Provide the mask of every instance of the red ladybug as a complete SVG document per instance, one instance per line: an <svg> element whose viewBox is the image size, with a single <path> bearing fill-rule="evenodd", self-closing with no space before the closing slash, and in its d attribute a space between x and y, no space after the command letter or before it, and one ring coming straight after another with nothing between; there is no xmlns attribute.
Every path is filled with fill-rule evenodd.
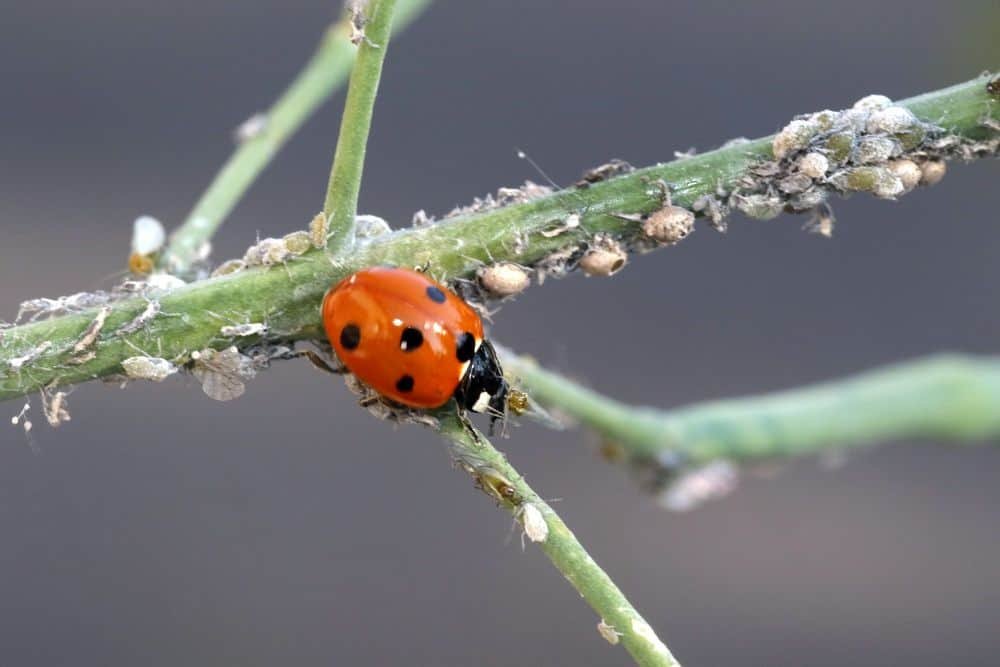
<svg viewBox="0 0 1000 667"><path fill-rule="evenodd" d="M504 415L508 388L493 346L485 339L481 318L469 305L449 290L421 273L405 269L380 267L365 269L353 274L330 289L324 298L322 314L326 334L342 363L362 381L389 399L415 408L434 408L442 406L453 396L462 407L474 412L489 412L494 421Z"/></svg>

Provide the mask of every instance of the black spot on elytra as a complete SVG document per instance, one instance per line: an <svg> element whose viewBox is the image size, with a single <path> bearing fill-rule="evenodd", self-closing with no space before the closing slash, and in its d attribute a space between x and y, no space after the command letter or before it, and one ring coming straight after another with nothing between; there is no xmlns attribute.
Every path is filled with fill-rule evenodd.
<svg viewBox="0 0 1000 667"><path fill-rule="evenodd" d="M406 352L411 352L420 347L423 342L423 336L420 330L413 327L407 327L402 332L400 340L400 348Z"/></svg>
<svg viewBox="0 0 1000 667"><path fill-rule="evenodd" d="M340 334L340 342L343 348L350 350L357 348L361 340L361 332L359 327L356 324L350 323L345 325Z"/></svg>
<svg viewBox="0 0 1000 667"><path fill-rule="evenodd" d="M412 391L414 384L414 378L409 375L403 375L397 380L396 385L396 389L401 392L406 393Z"/></svg>
<svg viewBox="0 0 1000 667"><path fill-rule="evenodd" d="M473 357L475 352L475 340L473 335L469 332L464 332L457 337L456 355L458 360L463 363L470 361Z"/></svg>
<svg viewBox="0 0 1000 667"><path fill-rule="evenodd" d="M445 294L442 290L435 286L431 285L426 288L426 293L429 298L433 301L440 304L445 302L446 298Z"/></svg>

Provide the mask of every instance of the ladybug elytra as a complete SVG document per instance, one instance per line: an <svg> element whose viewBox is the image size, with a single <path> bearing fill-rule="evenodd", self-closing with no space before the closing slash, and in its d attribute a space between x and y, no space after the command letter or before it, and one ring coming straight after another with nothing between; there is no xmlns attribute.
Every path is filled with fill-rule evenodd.
<svg viewBox="0 0 1000 667"><path fill-rule="evenodd" d="M438 408L454 397L460 406L474 412L489 412L495 421L505 413L508 387L493 346L485 339L481 318L468 304L446 288L419 272L398 268L376 267L358 271L331 288L323 299L322 316L326 334L338 357L348 370L379 393L393 401L415 408Z"/></svg>

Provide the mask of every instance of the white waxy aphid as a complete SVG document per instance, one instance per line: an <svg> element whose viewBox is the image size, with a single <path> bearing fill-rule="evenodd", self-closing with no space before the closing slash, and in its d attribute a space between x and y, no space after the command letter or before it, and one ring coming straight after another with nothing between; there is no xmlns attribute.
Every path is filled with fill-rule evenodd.
<svg viewBox="0 0 1000 667"><path fill-rule="evenodd" d="M541 511L534 503L526 503L520 507L521 522L524 532L528 539L535 543L545 542L548 536L549 528Z"/></svg>
<svg viewBox="0 0 1000 667"><path fill-rule="evenodd" d="M906 192L913 189L920 183L922 176L921 168L913 161L908 159L900 159L889 162L888 168L902 183Z"/></svg>
<svg viewBox="0 0 1000 667"><path fill-rule="evenodd" d="M391 228L387 221L375 215L362 214L355 217L355 234L358 239L370 239L382 236L391 232Z"/></svg>
<svg viewBox="0 0 1000 667"><path fill-rule="evenodd" d="M131 245L132 252L142 255L151 255L160 251L166 240L166 232L161 222L150 216L141 216L133 222L133 233Z"/></svg>
<svg viewBox="0 0 1000 667"><path fill-rule="evenodd" d="M620 642L620 638L622 634L615 630L614 626L607 624L603 618L597 625L597 629L602 638L612 645L616 645Z"/></svg>
<svg viewBox="0 0 1000 667"><path fill-rule="evenodd" d="M777 184L779 190L783 193L791 195L796 195L804 192L812 187L812 179L808 176L800 172L791 174L781 179Z"/></svg>
<svg viewBox="0 0 1000 667"><path fill-rule="evenodd" d="M167 292L177 288L185 286L187 284L184 280L165 272L154 273L147 277L146 282L147 289L154 292Z"/></svg>
<svg viewBox="0 0 1000 667"><path fill-rule="evenodd" d="M259 136L267 129L268 123L268 117L265 113L259 112L253 115L244 121L234 130L233 135L234 141L239 144L243 143Z"/></svg>
<svg viewBox="0 0 1000 667"><path fill-rule="evenodd" d="M52 346L52 341L46 340L19 357L11 358L8 363L11 369L15 371L19 371L25 366L31 363Z"/></svg>
<svg viewBox="0 0 1000 667"><path fill-rule="evenodd" d="M761 220L770 220L780 215L784 207L784 202L780 197L762 193L754 193L746 195L734 195L732 201L741 212L751 218Z"/></svg>
<svg viewBox="0 0 1000 667"><path fill-rule="evenodd" d="M283 239L271 238L260 239L257 244L248 248L243 259L248 266L269 266L282 263L293 256L288 250Z"/></svg>
<svg viewBox="0 0 1000 667"><path fill-rule="evenodd" d="M528 272L522 267L512 262L500 262L480 268L477 272L477 277L481 286L494 297L504 298L518 294L525 290L530 284L530 278Z"/></svg>
<svg viewBox="0 0 1000 667"><path fill-rule="evenodd" d="M725 497L735 489L739 478L738 468L730 462L722 460L712 462L683 474L668 487L659 498L659 503L666 509L676 512L684 512L692 510L707 502Z"/></svg>
<svg viewBox="0 0 1000 667"><path fill-rule="evenodd" d="M413 214L411 218L411 227L422 227L433 223L434 219L433 217L426 213L425 209L420 209Z"/></svg>
<svg viewBox="0 0 1000 667"><path fill-rule="evenodd" d="M878 94L873 94L864 97L855 102L852 108L856 110L873 112L884 109L888 107L892 106L892 100L886 96Z"/></svg>
<svg viewBox="0 0 1000 667"><path fill-rule="evenodd" d="M140 379L160 382L178 371L177 366L164 358L141 356L136 356L125 359L121 363L127 377L131 379Z"/></svg>
<svg viewBox="0 0 1000 667"><path fill-rule="evenodd" d="M303 254L312 248L312 243L310 233L304 230L299 230L285 235L282 239L288 252L294 256L298 256Z"/></svg>
<svg viewBox="0 0 1000 667"><path fill-rule="evenodd" d="M803 156L798 163L800 173L804 174L810 178L816 180L824 178L829 168L829 161L827 157L820 153L816 152L810 152Z"/></svg>
<svg viewBox="0 0 1000 667"><path fill-rule="evenodd" d="M214 400L223 401L234 400L245 392L244 380L251 379L255 373L251 358L241 354L234 345L219 352L210 348L192 353L191 357L195 362L192 371L195 377L201 382L204 393Z"/></svg>
<svg viewBox="0 0 1000 667"><path fill-rule="evenodd" d="M885 136L867 136L860 139L857 144L854 151L854 161L859 164L873 164L882 163L888 160L893 154L897 153L900 147L897 141Z"/></svg>
<svg viewBox="0 0 1000 667"><path fill-rule="evenodd" d="M835 186L845 191L852 191L869 192L880 198L892 199L905 192L902 181L887 168L879 166L862 166L843 170L833 175L830 180Z"/></svg>
<svg viewBox="0 0 1000 667"><path fill-rule="evenodd" d="M246 269L247 265L242 259L232 259L224 262L215 269L211 274L213 278L238 272Z"/></svg>
<svg viewBox="0 0 1000 667"><path fill-rule="evenodd" d="M868 133L878 133L897 134L910 130L919 125L919 121L913 113L904 107L896 106L891 106L874 112L869 116L866 127Z"/></svg>
<svg viewBox="0 0 1000 667"><path fill-rule="evenodd" d="M263 323L248 323L239 325L225 326L221 327L220 332L223 336L232 337L240 337L256 335L260 335L266 333L268 329L267 325Z"/></svg>
<svg viewBox="0 0 1000 667"><path fill-rule="evenodd" d="M694 230L695 216L693 212L685 208L672 205L667 205L649 215L642 223L642 231L645 236L661 244L670 245L676 244L685 238Z"/></svg>
<svg viewBox="0 0 1000 667"><path fill-rule="evenodd" d="M791 153L805 148L814 135L819 131L820 126L817 121L810 119L797 119L790 122L776 134L772 141L772 149L775 158L779 160Z"/></svg>

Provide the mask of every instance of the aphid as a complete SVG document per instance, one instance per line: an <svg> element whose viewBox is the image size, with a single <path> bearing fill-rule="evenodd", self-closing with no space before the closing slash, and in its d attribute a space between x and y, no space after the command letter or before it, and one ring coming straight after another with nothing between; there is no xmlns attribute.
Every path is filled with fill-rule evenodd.
<svg viewBox="0 0 1000 667"><path fill-rule="evenodd" d="M494 422L505 414L508 389L498 358L491 343L484 339L483 323L475 310L452 292L422 273L406 269L379 267L365 269L349 276L328 291L322 304L322 315L327 336L341 362L364 383L391 400L414 408L434 408L442 406L454 397L460 407L475 412L488 412Z"/></svg>
<svg viewBox="0 0 1000 667"><path fill-rule="evenodd" d="M204 393L214 400L223 401L234 400L245 392L244 380L252 379L256 372L251 359L241 354L235 345L220 351L209 348L192 353L191 357L194 363L192 370L193 375L201 382Z"/></svg>
<svg viewBox="0 0 1000 667"><path fill-rule="evenodd" d="M602 619L597 625L597 630L602 637L612 645L617 645L620 641L621 633L615 630L614 626L608 624Z"/></svg>
<svg viewBox="0 0 1000 667"><path fill-rule="evenodd" d="M247 264L241 259L232 259L224 262L212 271L210 277L214 278L225 275L238 272L247 269Z"/></svg>
<svg viewBox="0 0 1000 667"><path fill-rule="evenodd" d="M609 162L585 171L580 180L575 183L574 186L581 189L589 187L592 184L606 180L616 176L634 171L635 169L632 165L625 161L620 159L612 159Z"/></svg>
<svg viewBox="0 0 1000 667"><path fill-rule="evenodd" d="M829 160L822 153L816 152L810 152L803 156L798 163L800 173L805 175L812 179L820 179L824 177L829 169Z"/></svg>
<svg viewBox="0 0 1000 667"><path fill-rule="evenodd" d="M120 326L116 331L116 335L122 335L135 333L148 324L159 312L161 308L159 301L149 301L145 309L137 316L128 322Z"/></svg>
<svg viewBox="0 0 1000 667"><path fill-rule="evenodd" d="M328 219L324 213L320 212L310 221L308 230L311 243L314 248L320 249L325 247L329 229Z"/></svg>
<svg viewBox="0 0 1000 667"><path fill-rule="evenodd" d="M178 368L169 360L156 357L136 356L125 359L121 363L126 375L129 379L143 379L157 382L161 382L167 377L177 372Z"/></svg>
<svg viewBox="0 0 1000 667"><path fill-rule="evenodd" d="M185 286L187 284L184 280L165 272L158 272L150 275L146 280L146 287L147 291L155 293L161 293L170 291L177 288Z"/></svg>
<svg viewBox="0 0 1000 667"><path fill-rule="evenodd" d="M534 503L525 503L519 510L520 517L524 533L531 541L536 543L543 542L547 539L549 531L548 525L540 509Z"/></svg>
<svg viewBox="0 0 1000 667"><path fill-rule="evenodd" d="M498 471L488 466L477 466L472 469L478 488L498 502L516 504L520 502L519 496L512 482Z"/></svg>

